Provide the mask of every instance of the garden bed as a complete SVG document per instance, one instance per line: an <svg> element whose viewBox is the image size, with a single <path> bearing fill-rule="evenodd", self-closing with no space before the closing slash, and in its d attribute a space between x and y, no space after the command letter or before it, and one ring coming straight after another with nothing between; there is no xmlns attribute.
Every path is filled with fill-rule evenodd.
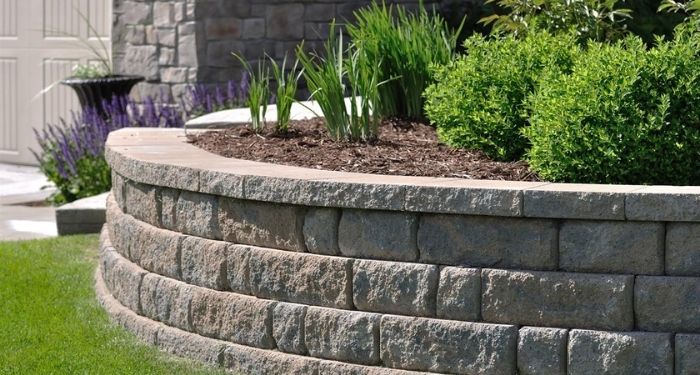
<svg viewBox="0 0 700 375"><path fill-rule="evenodd" d="M245 127L240 126L222 130L190 135L189 141L199 147L215 154L227 157L328 170L393 175L524 181L538 181L536 174L529 170L526 162L497 162L489 158L481 152L451 148L439 142L434 127L418 122L392 119L383 121L379 130L379 139L371 143L348 142L336 142L329 139L323 118L292 121L290 131L280 134L271 130L258 134Z"/></svg>

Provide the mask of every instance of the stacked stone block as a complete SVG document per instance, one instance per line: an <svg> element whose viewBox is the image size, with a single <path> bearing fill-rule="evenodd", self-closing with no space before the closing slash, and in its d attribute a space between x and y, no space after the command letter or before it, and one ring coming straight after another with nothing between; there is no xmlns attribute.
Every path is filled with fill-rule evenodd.
<svg viewBox="0 0 700 375"><path fill-rule="evenodd" d="M108 200L108 227L104 234L101 277L114 299L109 313L120 323L149 342L174 353L253 373L311 373L404 374L429 372L463 374L694 374L700 361L700 270L693 266L700 249L691 239L700 231L692 207L685 206L690 194L666 194L666 200L653 200L645 215L640 208L646 187L612 187L630 190L625 193L570 193L571 186L541 187L534 201L523 187L464 188L417 185L381 183L373 177L330 173L334 177L283 177L295 172L273 166L233 160L220 165L216 156L203 156L198 170L193 159L178 164L162 154L151 158L137 147L123 147L126 138L148 143L148 131L137 137L118 138L128 130L111 135L106 156L114 170L113 196ZM421 190L425 199L441 196L514 198L498 215L483 215L477 200L457 208L421 203L415 192ZM597 209L599 219L591 219L590 206L581 215L568 212L578 205L561 203L572 197L623 205L613 210ZM639 218L669 211L660 221ZM408 201L433 209L405 209ZM376 192L388 192L383 208ZM545 205L538 216L529 204ZM182 182L168 179L180 171ZM631 196L633 211L628 214L627 198ZM202 347L182 348L186 341Z"/></svg>

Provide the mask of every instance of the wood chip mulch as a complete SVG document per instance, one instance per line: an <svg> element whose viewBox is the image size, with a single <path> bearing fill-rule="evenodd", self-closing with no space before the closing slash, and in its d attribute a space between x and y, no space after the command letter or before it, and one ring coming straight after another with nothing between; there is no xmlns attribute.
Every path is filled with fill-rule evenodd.
<svg viewBox="0 0 700 375"><path fill-rule="evenodd" d="M370 143L337 142L329 138L323 118L290 122L290 131L284 134L276 134L270 131L256 134L246 127L240 126L227 129L190 134L187 140L200 148L225 157L327 170L390 175L462 178L521 181L538 181L538 177L530 170L526 162L496 162L477 151L450 148L439 142L434 127L420 123L402 120L383 120L378 140Z"/></svg>

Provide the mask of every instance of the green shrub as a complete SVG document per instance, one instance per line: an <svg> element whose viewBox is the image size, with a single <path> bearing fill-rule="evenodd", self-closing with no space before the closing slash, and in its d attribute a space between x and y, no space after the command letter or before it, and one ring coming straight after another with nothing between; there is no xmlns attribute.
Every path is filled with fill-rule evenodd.
<svg viewBox="0 0 700 375"><path fill-rule="evenodd" d="M498 160L517 160L525 153L528 143L521 130L527 123L525 99L535 89L537 80L548 70L569 71L574 57L580 51L575 42L575 37L568 34L555 36L539 31L519 40L512 37L499 38L475 36L465 42L466 54L449 64L435 69L435 83L426 90L426 114L432 124L436 125L439 137L444 142L454 147L482 150L491 157Z"/></svg>
<svg viewBox="0 0 700 375"><path fill-rule="evenodd" d="M573 72L569 75L551 75L542 81L531 101L531 126L523 130L533 145L528 155L531 167L546 179L556 181L600 183L663 184L700 184L700 62L698 36L685 35L672 42L661 42L651 50L647 50L640 39L631 38L615 45L593 44L576 62Z"/></svg>
<svg viewBox="0 0 700 375"><path fill-rule="evenodd" d="M347 31L355 45L363 51L362 55L367 61L362 63L373 67L379 71L379 80L385 82L379 89L378 112L384 116L395 116L407 118L423 118L423 102L422 93L431 82L430 65L434 63L447 64L453 57L461 27L452 32L442 17L436 13L430 13L421 5L417 13L410 13L401 5L393 6L379 5L375 2L371 6L358 10L355 14L356 24L347 26Z"/></svg>
<svg viewBox="0 0 700 375"><path fill-rule="evenodd" d="M481 23L493 25L492 32L500 34L504 33L518 35L525 35L533 30L546 30L553 33L563 32L576 34L581 41L592 40L602 41L618 39L627 33L625 21L631 17L631 10L617 7L620 0L487 0L486 3L495 3L509 12L505 15L496 14L480 19Z"/></svg>

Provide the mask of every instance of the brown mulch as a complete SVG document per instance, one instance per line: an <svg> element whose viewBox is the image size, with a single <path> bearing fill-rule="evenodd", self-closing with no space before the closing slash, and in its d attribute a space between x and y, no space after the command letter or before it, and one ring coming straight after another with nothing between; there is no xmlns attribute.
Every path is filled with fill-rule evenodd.
<svg viewBox="0 0 700 375"><path fill-rule="evenodd" d="M454 149L440 143L433 127L420 123L401 120L384 120L381 125L379 139L371 143L336 142L329 138L323 118L291 122L289 133L278 134L268 131L258 134L243 126L188 135L188 141L205 150L226 157L327 170L392 175L443 177L523 181L537 181L538 179L525 162L496 162L477 151Z"/></svg>

